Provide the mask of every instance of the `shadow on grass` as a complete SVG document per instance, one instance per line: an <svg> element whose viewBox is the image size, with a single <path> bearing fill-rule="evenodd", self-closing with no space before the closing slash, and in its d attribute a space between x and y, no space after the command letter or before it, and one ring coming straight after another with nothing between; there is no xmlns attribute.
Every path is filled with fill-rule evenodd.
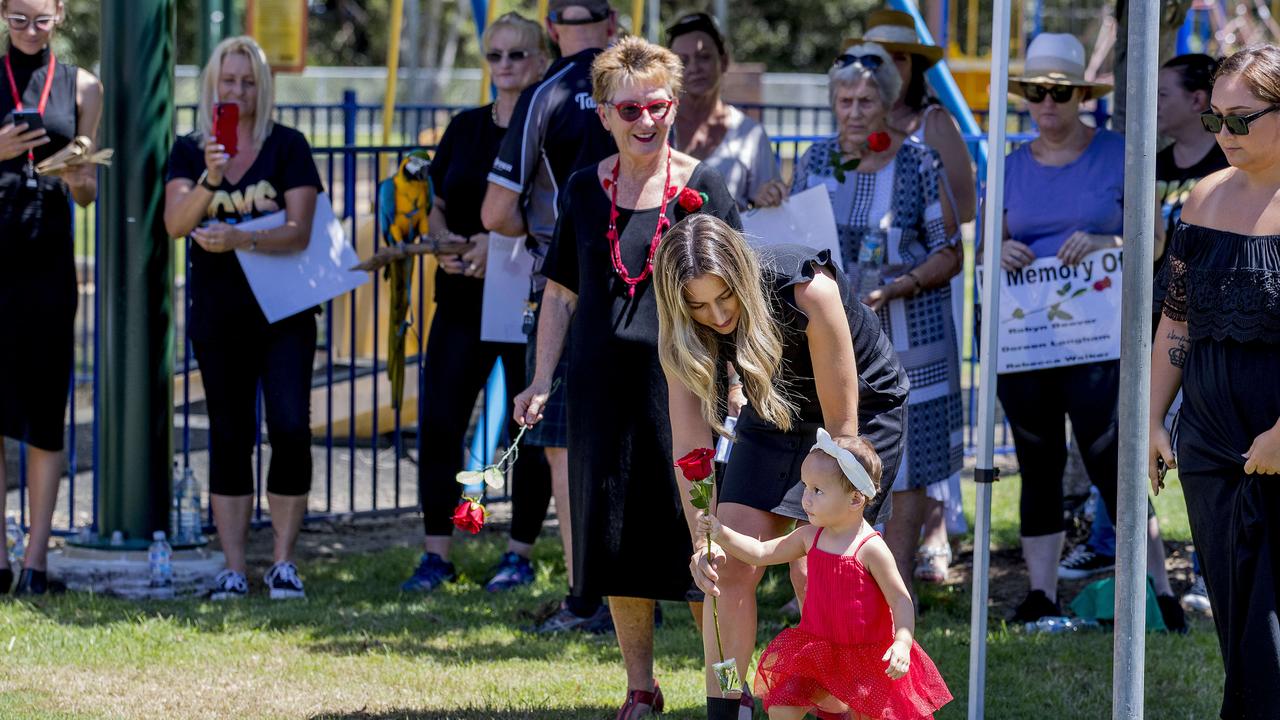
<svg viewBox="0 0 1280 720"><path fill-rule="evenodd" d="M613 716L617 712L617 708L590 707L585 708L546 710L495 710L479 708L467 708L436 710L392 710L375 712L325 713L312 716L308 720L552 720L596 720Z"/></svg>

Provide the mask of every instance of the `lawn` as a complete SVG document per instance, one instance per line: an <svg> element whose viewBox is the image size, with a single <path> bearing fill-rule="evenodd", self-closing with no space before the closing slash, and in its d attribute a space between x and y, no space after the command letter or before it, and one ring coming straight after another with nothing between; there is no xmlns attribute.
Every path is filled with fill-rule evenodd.
<svg viewBox="0 0 1280 720"><path fill-rule="evenodd" d="M281 605L258 596L236 604L184 601L143 604L73 594L30 602L0 601L0 718L256 718L611 719L626 690L613 637L543 637L525 632L534 611L557 598L564 576L557 543L549 529L535 549L540 574L533 586L504 595L487 595L479 586L502 550L500 533L487 531L457 545L462 580L428 597L403 596L396 588L414 562L419 524L409 520L349 527L316 528L304 533L302 567L310 599ZM995 595L988 652L987 718L1102 718L1110 716L1112 634L1030 636L1001 622L1008 610ZM1223 676L1211 623L1197 618L1188 637L1149 634L1147 646L1146 715L1157 719L1214 717ZM956 699L937 716L950 719L965 717L969 650L969 589L960 582L924 593L919 640L940 667ZM665 604L665 623L657 634L658 674L667 698L667 718L703 718L700 647L690 617L679 604ZM994 492L996 560L1016 576L1017 477L1001 481ZM762 587L760 641L764 643L782 627L777 610L789 598L785 573L771 571ZM1177 482L1157 500L1171 546L1188 539ZM262 532L254 537L259 561L270 539Z"/></svg>

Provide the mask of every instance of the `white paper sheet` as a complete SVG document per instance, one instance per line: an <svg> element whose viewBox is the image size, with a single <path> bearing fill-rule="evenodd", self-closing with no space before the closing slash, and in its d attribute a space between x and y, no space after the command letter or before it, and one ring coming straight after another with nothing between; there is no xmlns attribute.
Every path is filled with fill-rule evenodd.
<svg viewBox="0 0 1280 720"><path fill-rule="evenodd" d="M348 270L360 262L334 212L327 194L321 193L317 198L311 237L307 248L301 252L286 254L272 254L238 250L236 254L250 287L268 322L273 323L341 295L369 282L369 273ZM268 230L285 224L286 215L284 210L238 224L238 228L246 231Z"/></svg>
<svg viewBox="0 0 1280 720"><path fill-rule="evenodd" d="M482 312L481 339L485 341L524 344L528 339L523 331L523 314L529 294L533 257L526 249L524 237L517 238L491 233L485 271Z"/></svg>
<svg viewBox="0 0 1280 720"><path fill-rule="evenodd" d="M741 217L747 241L755 245L798 244L831 251L833 260L839 264L841 260L837 231L833 212L827 190L824 186L817 186L790 196L781 206L773 208L761 208L747 212Z"/></svg>

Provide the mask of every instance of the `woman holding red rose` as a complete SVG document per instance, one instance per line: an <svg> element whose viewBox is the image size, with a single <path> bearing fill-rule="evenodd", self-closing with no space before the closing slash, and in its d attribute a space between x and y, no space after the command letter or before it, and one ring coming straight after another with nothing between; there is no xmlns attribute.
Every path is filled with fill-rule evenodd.
<svg viewBox="0 0 1280 720"><path fill-rule="evenodd" d="M949 235L945 225L941 189L943 166L938 153L889 125L890 109L899 96L902 82L891 56L880 44L868 43L848 47L829 70L831 100L839 131L838 137L813 145L800 161L793 182L792 193L823 185L829 193L837 226L844 270L859 284L859 297L879 315L890 341L911 377L905 456L895 475L885 472L884 484L893 488L893 513L885 524L885 537L903 578L912 578L912 564L928 506L927 487L957 478L963 462L962 403L957 335L952 313L951 280L963 268L958 234ZM879 242L883 260L868 268L862 245L868 241Z"/></svg>
<svg viewBox="0 0 1280 720"><path fill-rule="evenodd" d="M567 400L574 591L584 595L607 596L628 678L628 698L617 716L624 720L662 710L663 699L653 675L654 600L687 600L693 587L687 564L692 548L673 465L665 383L658 357L658 321L652 281L654 252L667 227L691 214L710 214L740 228L737 205L715 170L669 147L668 138L675 116L682 68L674 53L631 36L597 56L592 67L593 94L601 121L615 139L619 153L572 175L561 192L559 219L543 270L548 279L537 331L536 368L531 386L515 399L515 418L529 425L539 421L562 350L568 354Z"/></svg>

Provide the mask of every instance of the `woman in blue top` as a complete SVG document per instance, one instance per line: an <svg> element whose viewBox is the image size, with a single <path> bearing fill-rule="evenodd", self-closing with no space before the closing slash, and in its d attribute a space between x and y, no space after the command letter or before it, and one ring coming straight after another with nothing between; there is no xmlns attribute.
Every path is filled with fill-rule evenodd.
<svg viewBox="0 0 1280 720"><path fill-rule="evenodd" d="M1084 50L1078 39L1066 34L1042 34L1033 41L1028 51L1025 76L1010 80L1010 91L1025 98L1040 135L1007 157L1005 184L1005 234L1000 265L1008 271L1024 267L1041 257L1055 257L1073 265L1095 250L1120 246L1123 221L1124 138L1116 133L1087 126L1080 120L1080 102L1105 94L1111 87L1083 80ZM1028 567L1030 591L1013 616L1016 621L1034 621L1044 616L1061 614L1056 597L1058 567L1064 540L1062 477L1066 462L1065 417L1069 415L1091 482L1099 488L1114 518L1116 497L1118 360L1000 375L997 391L1012 430L1022 476L1021 521L1022 550Z"/></svg>

